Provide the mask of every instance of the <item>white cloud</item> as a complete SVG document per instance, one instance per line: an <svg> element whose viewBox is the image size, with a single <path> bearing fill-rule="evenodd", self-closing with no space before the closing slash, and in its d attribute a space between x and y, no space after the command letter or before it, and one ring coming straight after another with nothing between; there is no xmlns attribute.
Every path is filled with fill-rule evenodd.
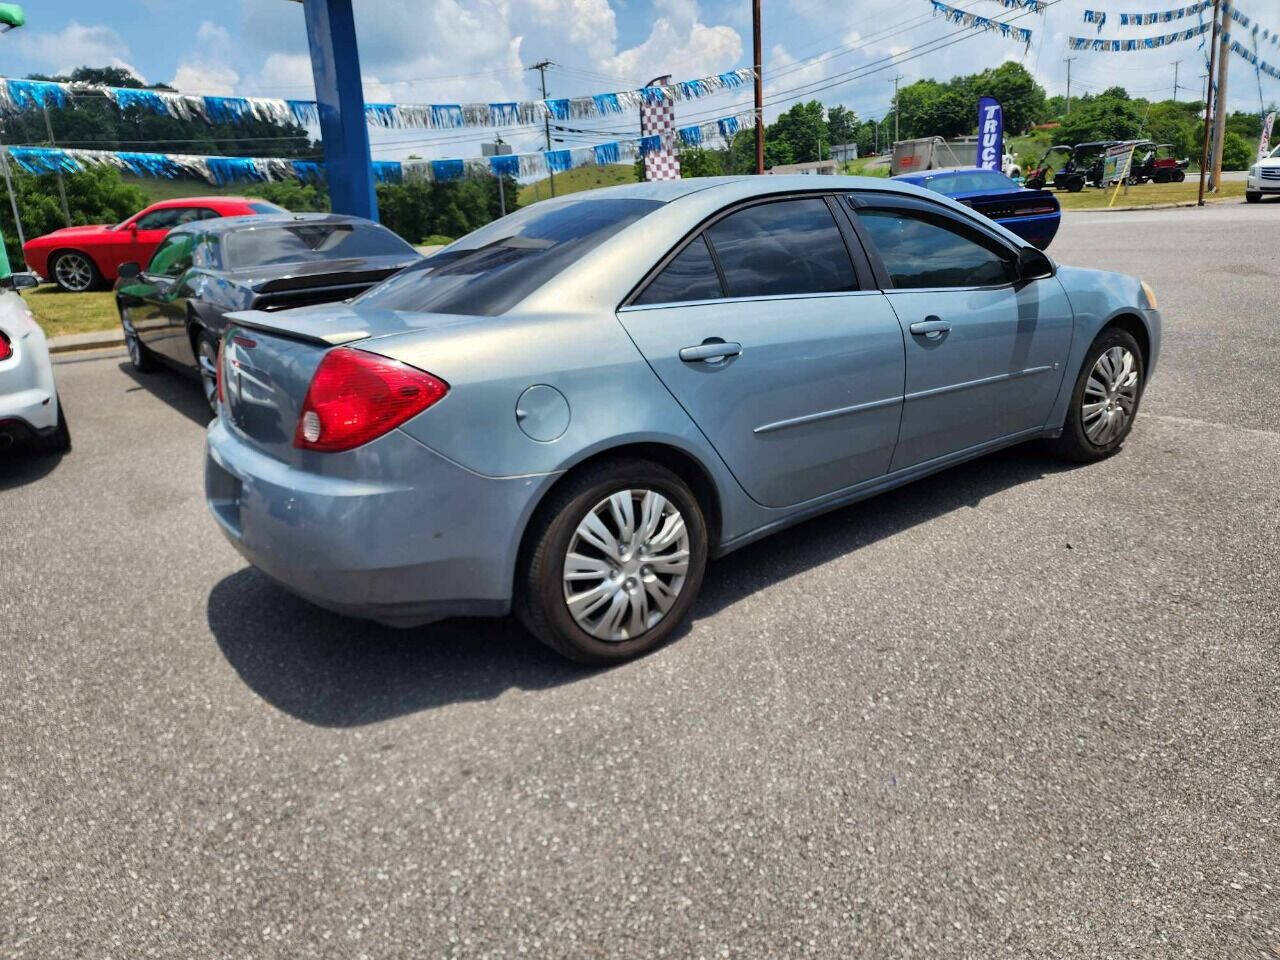
<svg viewBox="0 0 1280 960"><path fill-rule="evenodd" d="M227 29L207 19L199 25L193 50L195 55L179 65L170 84L183 93L226 96L242 93L239 87L240 73L227 62L232 53L232 37Z"/></svg>
<svg viewBox="0 0 1280 960"><path fill-rule="evenodd" d="M73 20L57 33L29 33L21 30L14 36L21 55L54 73L68 73L80 66L114 66L129 70L141 79L142 74L125 59L129 54L129 47L116 31L104 25L85 25Z"/></svg>
<svg viewBox="0 0 1280 960"><path fill-rule="evenodd" d="M727 25L708 26L700 21L697 3L692 0L656 0L655 5L660 14L654 22L649 37L641 43L602 60L601 67L605 72L625 76L650 76L669 73L676 79L686 79L723 71L734 65L742 57L743 41L737 30Z"/></svg>

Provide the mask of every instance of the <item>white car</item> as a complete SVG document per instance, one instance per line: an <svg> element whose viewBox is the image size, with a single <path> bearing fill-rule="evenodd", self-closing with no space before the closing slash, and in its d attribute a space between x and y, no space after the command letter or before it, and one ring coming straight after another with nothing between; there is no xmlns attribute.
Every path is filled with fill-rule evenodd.
<svg viewBox="0 0 1280 960"><path fill-rule="evenodd" d="M70 436L57 392L46 338L23 300L15 290L38 286L38 278L31 274L16 274L0 279L0 457L19 446L42 452L57 453L70 450Z"/></svg>
<svg viewBox="0 0 1280 960"><path fill-rule="evenodd" d="M1246 201L1252 203L1259 202L1265 195L1280 195L1280 146L1277 146L1264 158L1252 166L1248 172L1246 191Z"/></svg>

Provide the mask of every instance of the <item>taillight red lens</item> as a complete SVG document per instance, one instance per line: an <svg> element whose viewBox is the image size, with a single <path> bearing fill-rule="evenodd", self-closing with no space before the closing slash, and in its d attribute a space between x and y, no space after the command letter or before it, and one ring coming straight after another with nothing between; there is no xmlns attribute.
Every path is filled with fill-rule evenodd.
<svg viewBox="0 0 1280 960"><path fill-rule="evenodd" d="M225 337L219 340L216 364L216 395L218 404L222 405L224 401L224 361Z"/></svg>
<svg viewBox="0 0 1280 960"><path fill-rule="evenodd" d="M295 429L294 447L329 452L349 450L381 436L434 404L448 392L448 384L430 374L404 363L356 349L342 347L329 351L314 374Z"/></svg>
<svg viewBox="0 0 1280 960"><path fill-rule="evenodd" d="M0 361L9 359L13 354L11 343L7 335L2 331L0 331Z"/></svg>

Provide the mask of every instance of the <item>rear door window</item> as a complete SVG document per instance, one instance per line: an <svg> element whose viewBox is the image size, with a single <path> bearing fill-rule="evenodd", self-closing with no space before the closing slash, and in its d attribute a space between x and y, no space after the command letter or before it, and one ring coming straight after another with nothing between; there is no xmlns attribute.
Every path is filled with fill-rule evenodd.
<svg viewBox="0 0 1280 960"><path fill-rule="evenodd" d="M734 212L713 224L706 232L723 271L727 297L758 297L856 290L858 286L852 262L840 231L824 199L814 197L775 201L754 205Z"/></svg>
<svg viewBox="0 0 1280 960"><path fill-rule="evenodd" d="M723 296L721 282L705 238L700 235L688 244L649 284L634 302L638 304L674 303L719 298Z"/></svg>

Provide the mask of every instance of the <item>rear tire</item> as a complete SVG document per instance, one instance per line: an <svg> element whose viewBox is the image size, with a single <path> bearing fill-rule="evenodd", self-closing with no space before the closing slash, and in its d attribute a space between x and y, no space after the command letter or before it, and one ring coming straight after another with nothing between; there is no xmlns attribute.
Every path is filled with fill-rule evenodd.
<svg viewBox="0 0 1280 960"><path fill-rule="evenodd" d="M218 351L218 340L204 328L197 326L193 332L192 345L204 395L212 411L216 414L218 405L217 392L216 368Z"/></svg>
<svg viewBox="0 0 1280 960"><path fill-rule="evenodd" d="M1140 348L1133 336L1121 328L1115 327L1102 331L1087 352L1073 390L1062 434L1053 444L1057 455L1076 462L1093 462L1110 456L1119 450L1130 431L1137 414L1145 383L1145 369Z"/></svg>
<svg viewBox="0 0 1280 960"><path fill-rule="evenodd" d="M149 373L154 371L158 364L153 354L141 341L131 323L124 318L122 313L121 320L125 344L133 369L139 373Z"/></svg>
<svg viewBox="0 0 1280 960"><path fill-rule="evenodd" d="M1085 179L1082 177L1073 177L1067 180L1067 188L1068 192L1077 193L1083 191L1085 184Z"/></svg>
<svg viewBox="0 0 1280 960"><path fill-rule="evenodd" d="M74 293L82 293L95 289L101 284L102 278L95 264L89 256L79 251L72 250L58 253L49 264L50 272L55 283L64 291Z"/></svg>
<svg viewBox="0 0 1280 960"><path fill-rule="evenodd" d="M1178 169L1171 174L1171 178L1172 182L1179 183L1186 181L1186 174L1184 170Z"/></svg>
<svg viewBox="0 0 1280 960"><path fill-rule="evenodd" d="M671 471L650 461L628 459L602 463L569 480L540 507L528 531L517 577L516 614L535 637L564 656L585 664L606 665L637 657L664 643L685 619L701 588L708 552L707 528L700 506L687 484Z"/></svg>

